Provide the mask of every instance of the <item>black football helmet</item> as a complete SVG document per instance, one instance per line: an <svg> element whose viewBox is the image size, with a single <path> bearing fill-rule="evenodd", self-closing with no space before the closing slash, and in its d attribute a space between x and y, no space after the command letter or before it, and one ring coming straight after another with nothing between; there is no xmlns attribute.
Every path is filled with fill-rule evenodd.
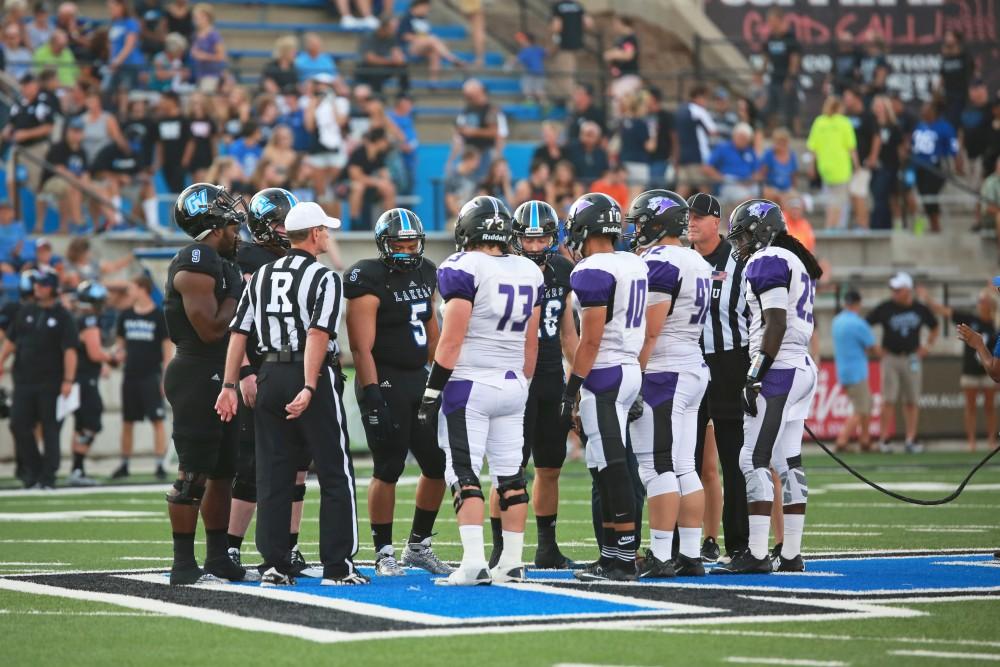
<svg viewBox="0 0 1000 667"><path fill-rule="evenodd" d="M745 261L754 253L771 245L777 236L787 230L785 219L779 205L767 199L752 199L741 204L731 213L728 239L733 245L732 255L735 259Z"/></svg>
<svg viewBox="0 0 1000 667"><path fill-rule="evenodd" d="M378 219L374 229L375 238L381 260L390 267L405 271L418 268L423 263L424 243L426 238L421 219L413 212L404 208L396 208L385 211ZM417 251L413 253L405 253L395 252L391 246L392 241L410 241L415 240L419 241Z"/></svg>
<svg viewBox="0 0 1000 667"><path fill-rule="evenodd" d="M284 225L285 217L298 200L291 192L281 188L267 188L256 193L251 199L249 204L248 227L254 242L260 245L274 246L286 249L291 247L285 232L276 228Z"/></svg>
<svg viewBox="0 0 1000 667"><path fill-rule="evenodd" d="M615 200L602 193L588 193L576 200L570 208L565 224L565 243L572 251L581 252L585 241L591 235L607 235L612 237L615 243L622 234L622 219L621 208Z"/></svg>
<svg viewBox="0 0 1000 667"><path fill-rule="evenodd" d="M497 243L506 252L511 240L512 225L510 212L504 203L495 197L482 195L475 197L463 206L456 221L455 232L456 246L458 250L465 250L469 245L479 243Z"/></svg>
<svg viewBox="0 0 1000 667"><path fill-rule="evenodd" d="M548 257L557 249L557 240L559 229L559 218L554 208L546 202L537 200L531 200L523 203L515 210L512 221L513 234L511 244L514 252L527 258L539 265L544 265ZM524 250L522 243L522 238L539 238L550 237L552 242L541 253L529 253Z"/></svg>
<svg viewBox="0 0 1000 667"><path fill-rule="evenodd" d="M689 207L686 200L676 193L663 189L654 189L642 193L634 199L625 218L625 224L634 226L634 233L630 239L633 249L649 246L666 236L678 238L687 233L689 217Z"/></svg>
<svg viewBox="0 0 1000 667"><path fill-rule="evenodd" d="M178 197L173 208L174 222L195 241L201 241L212 231L232 225L242 225L246 219L246 207L241 197L235 197L221 186L204 183L196 183L186 188Z"/></svg>
<svg viewBox="0 0 1000 667"><path fill-rule="evenodd" d="M98 282L88 280L80 283L77 288L76 293L76 299L79 304L85 304L97 309L103 306L106 300L108 292L106 288Z"/></svg>

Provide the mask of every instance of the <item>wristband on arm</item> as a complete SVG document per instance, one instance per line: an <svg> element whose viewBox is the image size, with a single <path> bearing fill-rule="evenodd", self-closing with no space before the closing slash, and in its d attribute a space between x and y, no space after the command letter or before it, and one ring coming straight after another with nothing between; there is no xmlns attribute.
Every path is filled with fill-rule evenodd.
<svg viewBox="0 0 1000 667"><path fill-rule="evenodd" d="M425 398L434 399L438 398L454 370L442 366L436 362L432 364L424 395Z"/></svg>
<svg viewBox="0 0 1000 667"><path fill-rule="evenodd" d="M760 383L768 371L774 363L774 359L763 351L759 351L752 361L747 378L748 383Z"/></svg>
<svg viewBox="0 0 1000 667"><path fill-rule="evenodd" d="M564 392L564 397L575 399L584 381L584 378L576 374L571 374L568 380L567 380Z"/></svg>

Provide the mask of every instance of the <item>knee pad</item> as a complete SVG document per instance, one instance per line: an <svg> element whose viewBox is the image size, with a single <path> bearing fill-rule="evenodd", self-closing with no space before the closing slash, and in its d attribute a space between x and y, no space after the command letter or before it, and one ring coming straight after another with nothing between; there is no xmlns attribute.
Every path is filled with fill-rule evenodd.
<svg viewBox="0 0 1000 667"><path fill-rule="evenodd" d="M780 474L783 497L782 499L783 505L789 505L806 504L808 495L808 489L806 473L801 467L792 467Z"/></svg>
<svg viewBox="0 0 1000 667"><path fill-rule="evenodd" d="M293 502L300 502L304 501L306 493L306 484L298 484L294 486L293 494L292 498Z"/></svg>
<svg viewBox="0 0 1000 667"><path fill-rule="evenodd" d="M256 484L238 477L233 481L232 494L232 499L250 503L257 503Z"/></svg>
<svg viewBox="0 0 1000 667"><path fill-rule="evenodd" d="M195 506L200 505L201 500L205 492L206 475L202 473L183 472L184 478L176 480L173 484L173 489L176 493L168 493L166 497L166 501L173 504Z"/></svg>
<svg viewBox="0 0 1000 667"><path fill-rule="evenodd" d="M465 501L470 498L477 498L485 502L485 498L478 480L464 479L458 479L460 480L451 485L451 491L453 495L453 503L456 514L460 510ZM473 486L476 488L461 488L464 486Z"/></svg>
<svg viewBox="0 0 1000 667"><path fill-rule="evenodd" d="M631 480L624 462L609 464L600 474L604 477L606 491L609 502L614 523L629 523L634 521L634 513L635 499Z"/></svg>
<svg viewBox="0 0 1000 667"><path fill-rule="evenodd" d="M704 489L699 475L693 471L681 475L677 475L677 481L681 497L700 491Z"/></svg>
<svg viewBox="0 0 1000 667"><path fill-rule="evenodd" d="M527 483L522 469L515 476L497 476L497 488L498 500L501 511L505 511L515 505L529 503L529 498L526 487ZM504 495L510 491L520 491L510 496Z"/></svg>
<svg viewBox="0 0 1000 667"><path fill-rule="evenodd" d="M745 475L748 502L773 502L774 498L774 493L773 482L769 468L756 468Z"/></svg>
<svg viewBox="0 0 1000 667"><path fill-rule="evenodd" d="M97 433L87 430L86 430L76 432L78 442L81 446L90 447L93 443L96 437Z"/></svg>
<svg viewBox="0 0 1000 667"><path fill-rule="evenodd" d="M390 484L395 484L404 471L405 465L405 455L399 456L394 455L386 460L381 460L374 466L373 477L378 480Z"/></svg>
<svg viewBox="0 0 1000 667"><path fill-rule="evenodd" d="M650 498L672 493L678 493L679 489L678 480L674 473L670 472L666 472L655 476L646 483L647 495Z"/></svg>

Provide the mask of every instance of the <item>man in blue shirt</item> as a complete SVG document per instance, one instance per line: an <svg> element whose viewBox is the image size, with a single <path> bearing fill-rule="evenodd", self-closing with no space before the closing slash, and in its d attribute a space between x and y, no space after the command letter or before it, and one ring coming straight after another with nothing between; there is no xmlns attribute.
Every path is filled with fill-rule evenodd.
<svg viewBox="0 0 1000 667"><path fill-rule="evenodd" d="M338 71L334 60L329 53L322 52L322 41L318 34L310 32L304 35L303 40L304 50L297 55L294 62L301 83L318 74L328 74L334 77L338 77Z"/></svg>
<svg viewBox="0 0 1000 667"><path fill-rule="evenodd" d="M406 182L399 189L400 194L411 194L415 185L414 181L417 167L417 150L419 143L413 112L413 101L406 95L400 95L396 100L392 110L388 114L389 118L395 123L405 137L405 144L397 146L406 172Z"/></svg>
<svg viewBox="0 0 1000 667"><path fill-rule="evenodd" d="M869 324L860 316L861 298L859 292L851 290L845 296L845 308L833 319L832 332L837 380L852 404L852 412L836 439L836 451L846 451L856 428L860 425L859 441L862 451L871 451L870 429L872 401L868 380L868 358L878 353L874 334Z"/></svg>
<svg viewBox="0 0 1000 667"><path fill-rule="evenodd" d="M957 137L953 126L939 114L939 108L935 102L926 102L921 109L921 119L913 131L911 139L911 147L912 161L915 167L917 189L923 199L923 206L929 220L931 231L936 233L940 231L940 205L936 199L944 187L946 167L957 151Z"/></svg>
<svg viewBox="0 0 1000 667"><path fill-rule="evenodd" d="M721 143L714 148L703 168L704 174L712 181L721 184L719 188L719 199L724 203L736 204L758 195L758 174L759 160L752 145L754 131L747 123L738 123L733 130L732 139Z"/></svg>

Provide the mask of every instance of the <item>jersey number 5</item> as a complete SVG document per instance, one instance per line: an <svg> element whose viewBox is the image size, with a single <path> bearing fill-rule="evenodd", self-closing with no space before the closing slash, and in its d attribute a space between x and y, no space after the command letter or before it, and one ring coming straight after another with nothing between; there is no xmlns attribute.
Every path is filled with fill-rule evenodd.
<svg viewBox="0 0 1000 667"><path fill-rule="evenodd" d="M420 317L421 315L428 312L429 304L425 301L411 303L411 312L410 325L412 329L412 333L415 343L420 347L425 347L428 341L426 329L424 321Z"/></svg>

